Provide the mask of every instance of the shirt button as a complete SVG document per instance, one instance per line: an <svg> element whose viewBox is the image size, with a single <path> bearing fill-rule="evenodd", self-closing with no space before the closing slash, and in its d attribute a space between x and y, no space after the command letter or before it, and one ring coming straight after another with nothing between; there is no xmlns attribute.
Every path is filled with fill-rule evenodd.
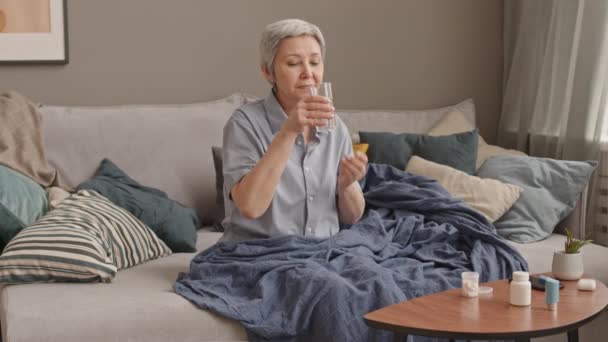
<svg viewBox="0 0 608 342"><path fill-rule="evenodd" d="M312 233L312 228L311 227L307 227L306 230L308 233Z"/></svg>
<svg viewBox="0 0 608 342"><path fill-rule="evenodd" d="M306 170L304 171L308 171L306 172L310 171L310 168L308 167L303 168Z"/></svg>
<svg viewBox="0 0 608 342"><path fill-rule="evenodd" d="M309 201L312 201L314 197L313 196L309 196L308 200L309 198Z"/></svg>

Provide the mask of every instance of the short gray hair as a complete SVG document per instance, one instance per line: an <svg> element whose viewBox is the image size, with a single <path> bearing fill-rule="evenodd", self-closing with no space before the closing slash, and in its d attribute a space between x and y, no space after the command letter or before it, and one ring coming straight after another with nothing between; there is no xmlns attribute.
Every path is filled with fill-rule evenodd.
<svg viewBox="0 0 608 342"><path fill-rule="evenodd" d="M285 19L273 23L267 26L263 32L260 44L260 48L261 66L266 68L273 75L273 68L272 68L277 49L281 41L286 38L307 35L311 36L317 40L321 49L321 57L324 58L325 54L325 40L319 28L315 25L306 21L298 19Z"/></svg>

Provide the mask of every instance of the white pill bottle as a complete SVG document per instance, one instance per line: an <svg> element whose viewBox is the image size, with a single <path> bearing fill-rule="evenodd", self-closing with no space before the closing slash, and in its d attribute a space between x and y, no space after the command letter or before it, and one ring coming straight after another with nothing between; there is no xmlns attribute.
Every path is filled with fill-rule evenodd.
<svg viewBox="0 0 608 342"><path fill-rule="evenodd" d="M510 304L517 306L527 306L531 305L531 284L529 280L529 273L522 271L517 271L512 273L512 280L510 284Z"/></svg>

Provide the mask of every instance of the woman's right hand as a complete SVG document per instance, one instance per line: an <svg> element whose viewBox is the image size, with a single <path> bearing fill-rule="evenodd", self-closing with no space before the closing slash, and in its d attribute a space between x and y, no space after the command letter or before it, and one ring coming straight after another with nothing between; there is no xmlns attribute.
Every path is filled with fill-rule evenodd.
<svg viewBox="0 0 608 342"><path fill-rule="evenodd" d="M333 117L335 110L331 102L327 97L321 96L308 96L299 100L294 108L288 113L288 117L283 127L283 129L296 134L301 134L304 130L306 126L311 127L323 126L327 124L327 120Z"/></svg>

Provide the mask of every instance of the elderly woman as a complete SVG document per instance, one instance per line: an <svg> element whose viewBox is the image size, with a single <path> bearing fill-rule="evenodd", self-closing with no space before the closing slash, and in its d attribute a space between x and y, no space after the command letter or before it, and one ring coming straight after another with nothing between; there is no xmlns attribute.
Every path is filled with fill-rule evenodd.
<svg viewBox="0 0 608 342"><path fill-rule="evenodd" d="M358 180L364 176L367 164L367 157L359 152L353 156L350 136L344 123L337 117L335 130L319 130L334 114L335 109L326 97L310 95L310 87L317 86L323 81L324 67L325 41L318 27L302 20L288 19L269 24L263 33L260 45L262 75L273 87L267 98L242 106L234 112L224 128L223 153L224 193L226 212L224 242L292 234L319 237L328 237L339 232L339 222L353 224L361 218L365 204Z"/></svg>

